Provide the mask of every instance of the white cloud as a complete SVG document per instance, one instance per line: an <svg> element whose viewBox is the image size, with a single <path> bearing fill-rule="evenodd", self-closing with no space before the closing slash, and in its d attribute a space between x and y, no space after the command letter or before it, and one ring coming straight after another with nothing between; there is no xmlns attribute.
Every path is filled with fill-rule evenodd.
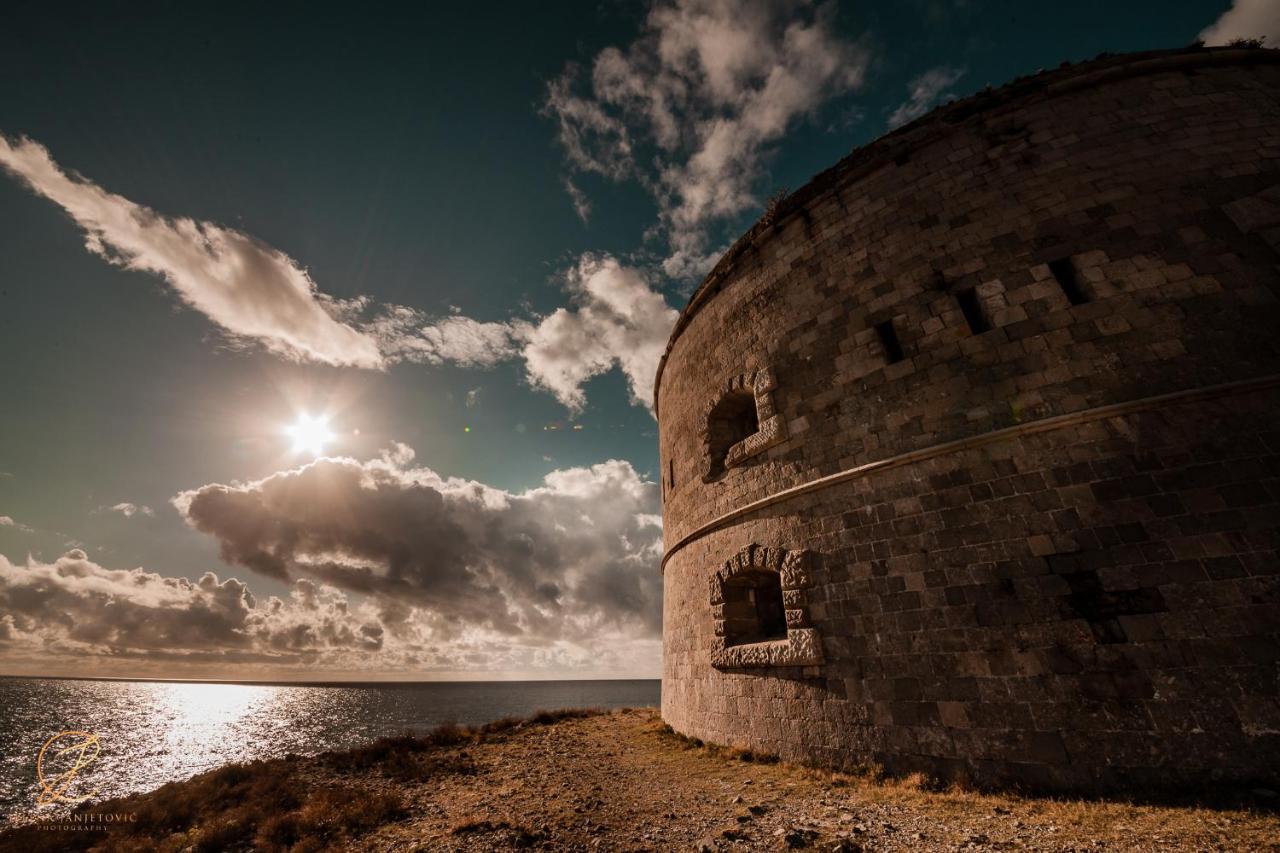
<svg viewBox="0 0 1280 853"><path fill-rule="evenodd" d="M586 402L583 385L590 379L618 367L625 376L633 403L652 409L653 381L660 358L678 314L638 268L625 266L609 255L587 253L564 274L564 285L571 304L546 316L500 322L482 322L457 314L433 321L411 308L393 307L368 326L389 359L437 364L450 363L470 367L484 367L522 358L530 385L549 391L571 411L580 411Z"/></svg>
<svg viewBox="0 0 1280 853"><path fill-rule="evenodd" d="M433 320L417 310L401 306L387 306L381 315L365 327L379 341L381 349L390 360L434 364L451 363L466 367L488 367L514 357L519 353L518 340L527 325L522 322L483 322L456 315Z"/></svg>
<svg viewBox="0 0 1280 853"><path fill-rule="evenodd" d="M155 274L164 279L182 300L221 327L234 341L255 342L286 359L378 369L385 364L373 338L334 318L306 271L283 253L239 231L188 218L171 219L102 188L84 178L62 171L42 145L27 139L12 141L0 134L0 165L27 183L31 189L62 207L86 233L86 248L114 265Z"/></svg>
<svg viewBox="0 0 1280 853"><path fill-rule="evenodd" d="M542 320L527 333L522 355L532 384L546 388L571 410L580 410L585 403L584 382L617 366L625 374L632 401L652 408L653 385L658 363L679 313L669 306L661 294L651 289L642 273L606 255L584 255L567 276L566 283L578 307L571 309L562 308Z"/></svg>
<svg viewBox="0 0 1280 853"><path fill-rule="evenodd" d="M1275 0L1234 0L1230 8L1215 22L1200 33L1198 37L1208 45L1225 45L1236 39L1264 39L1267 47L1280 47L1280 3Z"/></svg>
<svg viewBox="0 0 1280 853"><path fill-rule="evenodd" d="M193 528L217 537L225 561L283 581L304 577L368 597L383 609L414 608L439 642L478 633L514 642L591 644L599 634L634 639L657 638L661 619L661 530L654 524L661 507L658 486L642 479L627 462L613 460L592 466L550 472L541 486L521 492L499 490L477 482L443 477L426 468L412 466L412 450L399 444L380 458L364 462L329 457L248 484L209 484L180 494L173 502Z"/></svg>
<svg viewBox="0 0 1280 853"><path fill-rule="evenodd" d="M576 213L581 221L585 224L589 222L592 206L586 194L577 185L572 179L566 177L564 184L566 191L569 195Z"/></svg>
<svg viewBox="0 0 1280 853"><path fill-rule="evenodd" d="M154 511L148 506L135 504L128 502L122 502L111 506L102 508L108 511L119 513L127 518L131 518L135 515L154 516Z"/></svg>
<svg viewBox="0 0 1280 853"><path fill-rule="evenodd" d="M570 411L580 411L586 403L583 385L590 379L618 367L626 378L632 402L652 409L653 382L658 363L678 314L638 268L625 266L609 255L587 253L564 274L564 285L571 304L546 316L500 322L482 322L457 314L432 321L410 308L392 307L366 327L381 343L382 350L392 360L485 367L521 358L531 385L552 392ZM474 406L476 401L469 393L466 405Z"/></svg>
<svg viewBox="0 0 1280 853"><path fill-rule="evenodd" d="M0 515L0 527L6 527L28 533L34 532L34 528L16 521L12 517Z"/></svg>
<svg viewBox="0 0 1280 853"><path fill-rule="evenodd" d="M584 256L568 280L576 306L541 318L483 322L456 313L436 319L414 308L393 304L375 305L366 295L343 301L319 292L306 272L286 255L240 232L187 218L171 219L103 189L84 178L64 173L40 144L27 140L12 142L0 134L0 165L26 182L32 189L63 207L86 232L88 249L114 264L160 275L188 303L221 327L229 337L241 343L255 342L278 355L293 360L378 369L403 362L482 368L524 357L532 384L548 389L573 409L583 406L582 382L617 365L623 369L634 399L649 405L653 372L675 315L660 295L647 287L639 273L604 257ZM150 510L121 503L111 509L127 516Z"/></svg>
<svg viewBox="0 0 1280 853"><path fill-rule="evenodd" d="M303 579L295 583L288 599L272 597L259 604L244 583L233 578L222 581L210 571L195 582L183 577L166 577L140 569L109 570L93 562L78 548L49 564L29 558L25 565L16 565L0 554L0 610L9 616L0 649L7 659L23 648L51 658L67 655L150 656L208 661L227 660L286 663L314 663L323 659L363 656L382 650L385 631L375 607L350 608L344 593Z"/></svg>
<svg viewBox="0 0 1280 853"><path fill-rule="evenodd" d="M890 115L888 121L889 128L893 129L908 123L924 115L939 102L950 95L948 91L964 74L966 70L943 66L939 66L928 70L911 81L908 85L908 99L898 106Z"/></svg>
<svg viewBox="0 0 1280 853"><path fill-rule="evenodd" d="M677 0L657 3L650 11L642 34L627 48L608 47L595 57L587 82L582 69L572 64L548 86L544 110L558 121L559 138L571 168L616 180L635 179L655 197L670 251L664 270L682 278L705 272L719 252L709 250L706 229L712 222L739 214L759 204L757 193L768 150L799 118L810 115L829 98L855 89L864 78L866 51L838 36L833 26L834 7L795 0ZM636 155L642 145L648 157Z"/></svg>

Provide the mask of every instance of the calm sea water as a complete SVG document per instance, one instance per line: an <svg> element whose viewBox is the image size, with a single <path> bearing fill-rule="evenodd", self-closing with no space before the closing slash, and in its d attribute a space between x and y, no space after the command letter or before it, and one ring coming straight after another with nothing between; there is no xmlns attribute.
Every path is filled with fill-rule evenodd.
<svg viewBox="0 0 1280 853"><path fill-rule="evenodd" d="M523 716L540 709L575 707L639 707L659 704L659 680L613 681L466 682L324 686L23 679L5 678L0 679L0 820L23 821L36 816L36 757L46 740L64 730L79 730L97 734L101 752L79 781L95 792L93 800L155 788L165 782L182 779L229 762L347 748L384 736L428 729L444 722L477 724L510 715Z"/></svg>

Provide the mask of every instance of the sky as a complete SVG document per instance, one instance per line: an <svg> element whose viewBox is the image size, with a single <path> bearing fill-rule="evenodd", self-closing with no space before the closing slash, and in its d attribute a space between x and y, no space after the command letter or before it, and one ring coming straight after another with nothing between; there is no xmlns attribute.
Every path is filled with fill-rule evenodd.
<svg viewBox="0 0 1280 853"><path fill-rule="evenodd" d="M1268 0L1038 4L928 0L805 3L795 0L608 1L404 9L402 4L91 4L70 16L48 3L9 3L0 38L0 472L0 674L325 680L657 677L661 658L661 512L651 383L678 310L721 252L759 216L770 194L799 186L843 155L945 102L1044 68L1100 54L1263 36L1280 44L1280 2Z"/></svg>

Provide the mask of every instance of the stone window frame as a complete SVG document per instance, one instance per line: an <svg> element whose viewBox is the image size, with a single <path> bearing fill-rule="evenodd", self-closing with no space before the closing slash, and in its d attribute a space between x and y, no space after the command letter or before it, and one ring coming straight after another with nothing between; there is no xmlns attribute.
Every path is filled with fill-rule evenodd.
<svg viewBox="0 0 1280 853"><path fill-rule="evenodd" d="M780 667L819 665L824 661L819 631L813 627L809 617L806 590L812 586L812 554L806 550L788 550L763 546L753 543L739 551L710 576L709 583L714 632L711 653L711 665L716 668ZM787 633L786 638L753 643L729 645L726 638L724 584L746 572L776 571L780 576Z"/></svg>
<svg viewBox="0 0 1280 853"><path fill-rule="evenodd" d="M729 447L722 462L724 471L741 465L749 459L786 440L787 432L785 421L776 409L774 395L777 385L776 377L770 366L758 369L731 377L722 386L719 393L705 411L701 436L707 468L702 481L711 483L724 475L716 470L718 461L714 456L711 423L716 409L728 396L750 390L754 398L758 430Z"/></svg>

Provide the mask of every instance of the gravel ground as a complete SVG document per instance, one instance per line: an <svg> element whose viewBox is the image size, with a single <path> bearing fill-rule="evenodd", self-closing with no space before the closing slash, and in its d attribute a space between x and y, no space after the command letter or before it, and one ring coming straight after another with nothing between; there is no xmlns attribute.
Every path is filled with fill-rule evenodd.
<svg viewBox="0 0 1280 853"><path fill-rule="evenodd" d="M579 850L951 850L1280 850L1280 820L1274 812L1161 807L929 791L916 780L880 782L819 772L781 763L744 762L731 751L692 747L667 731L653 710L637 710L520 729L494 740L459 750L475 769L402 790L409 799L410 817L364 838L365 850L480 850L541 848Z"/></svg>

